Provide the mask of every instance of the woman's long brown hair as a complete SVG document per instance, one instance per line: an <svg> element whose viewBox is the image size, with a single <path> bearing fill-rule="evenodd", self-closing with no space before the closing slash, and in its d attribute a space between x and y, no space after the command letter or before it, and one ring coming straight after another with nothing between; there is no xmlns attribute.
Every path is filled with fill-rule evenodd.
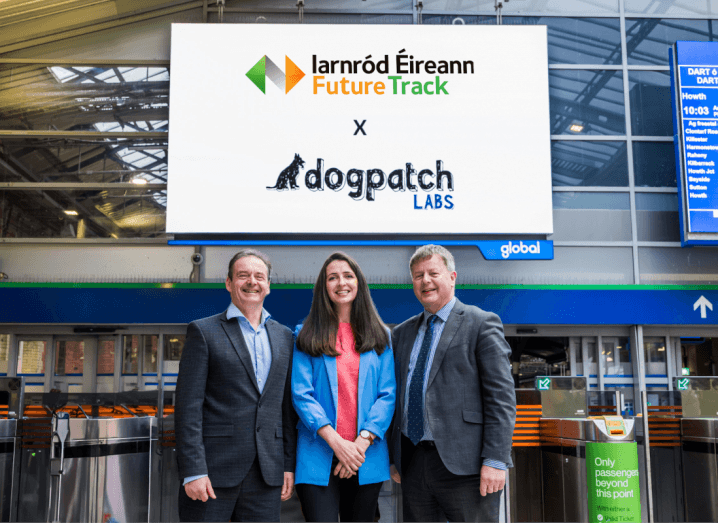
<svg viewBox="0 0 718 523"><path fill-rule="evenodd" d="M380 355L389 343L388 329L381 319L372 300L365 277L355 260L343 252L335 252L329 256L322 266L314 287L313 298L310 311L297 338L297 348L311 356L329 355L334 357L339 355L335 347L339 322L333 303L329 297L326 286L327 268L330 263L338 260L347 262L357 278L357 294L352 304L350 322L355 341L355 350L360 353L374 350Z"/></svg>

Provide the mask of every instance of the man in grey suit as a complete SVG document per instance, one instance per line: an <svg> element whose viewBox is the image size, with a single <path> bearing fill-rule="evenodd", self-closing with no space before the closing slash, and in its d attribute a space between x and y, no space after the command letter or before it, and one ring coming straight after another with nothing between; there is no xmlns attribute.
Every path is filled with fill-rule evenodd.
<svg viewBox="0 0 718 523"><path fill-rule="evenodd" d="M236 254L230 261L226 286L232 302L226 312L190 323L180 364L176 393L176 427L178 466L183 485L180 489L179 512L181 521L280 521L280 500L289 499L293 491L296 447L296 416L291 403L291 363L293 340L291 331L273 320L263 306L264 299L269 292L271 264L265 254L252 249L246 249Z"/></svg>
<svg viewBox="0 0 718 523"><path fill-rule="evenodd" d="M395 355L398 390L391 439L393 479L402 484L404 521L499 521L500 492L504 486L507 467L512 466L510 455L516 410L514 384L511 372L510 349L504 337L502 324L497 315L463 303L454 297L456 275L454 259L450 252L441 246L428 245L418 248L409 262L414 292L425 311L394 328L392 338Z"/></svg>

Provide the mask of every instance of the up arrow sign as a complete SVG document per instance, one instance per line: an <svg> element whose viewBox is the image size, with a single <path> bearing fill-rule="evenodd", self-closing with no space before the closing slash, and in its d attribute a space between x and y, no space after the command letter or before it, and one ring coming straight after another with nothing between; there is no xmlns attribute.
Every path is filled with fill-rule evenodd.
<svg viewBox="0 0 718 523"><path fill-rule="evenodd" d="M706 318L706 307L712 311L713 309L712 303L702 296L694 303L693 308L695 310L700 307L701 314L701 318L704 319Z"/></svg>

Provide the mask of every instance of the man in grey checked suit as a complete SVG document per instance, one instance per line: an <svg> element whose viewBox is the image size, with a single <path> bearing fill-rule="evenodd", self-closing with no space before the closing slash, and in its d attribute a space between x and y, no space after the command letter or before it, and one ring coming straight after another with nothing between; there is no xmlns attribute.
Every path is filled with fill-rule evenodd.
<svg viewBox="0 0 718 523"><path fill-rule="evenodd" d="M507 467L512 466L510 455L516 410L514 384L511 372L510 349L504 337L502 324L497 315L463 303L454 297L456 275L453 255L442 246L428 245L418 248L410 262L414 293L425 311L394 328L392 338L395 355L398 391L390 445L393 459L392 478L403 485L403 521L499 521L500 492L504 486Z"/></svg>
<svg viewBox="0 0 718 523"><path fill-rule="evenodd" d="M262 304L269 291L271 264L265 254L252 249L246 249L236 254L230 261L226 286L232 302L226 312L190 323L181 360L176 391L176 431L179 474L184 484L180 487L179 512L181 521L279 521L281 500L289 499L293 491L296 447L296 416L291 403L291 361L293 345L292 331L273 320Z"/></svg>

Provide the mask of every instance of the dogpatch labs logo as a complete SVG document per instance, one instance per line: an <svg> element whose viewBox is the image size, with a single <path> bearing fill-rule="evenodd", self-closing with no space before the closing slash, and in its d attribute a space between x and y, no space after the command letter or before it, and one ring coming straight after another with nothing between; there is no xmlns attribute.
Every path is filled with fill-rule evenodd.
<svg viewBox="0 0 718 523"><path fill-rule="evenodd" d="M266 80L267 78L286 94L306 75L288 56L285 56L285 70L284 72L265 54L245 75L266 95Z"/></svg>

